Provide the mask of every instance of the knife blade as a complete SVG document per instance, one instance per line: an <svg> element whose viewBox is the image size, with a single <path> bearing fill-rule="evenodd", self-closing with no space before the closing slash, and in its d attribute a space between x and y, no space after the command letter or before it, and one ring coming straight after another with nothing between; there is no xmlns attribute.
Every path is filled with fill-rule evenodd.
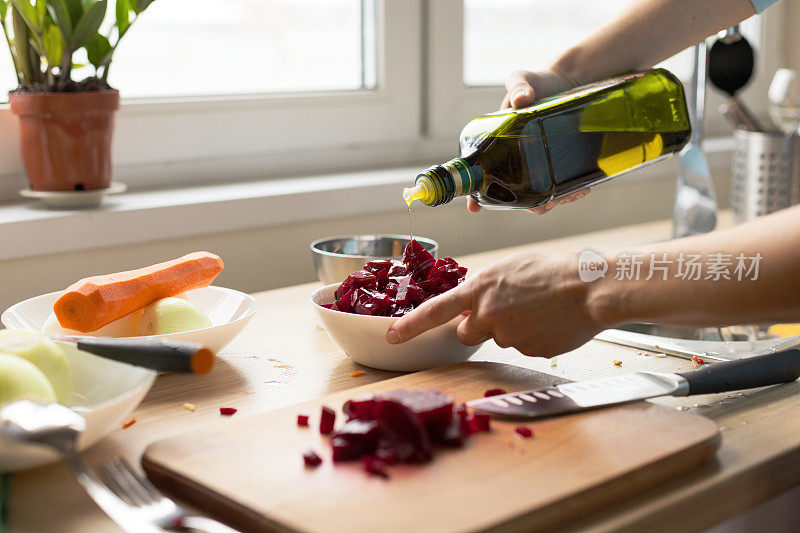
<svg viewBox="0 0 800 533"><path fill-rule="evenodd" d="M644 371L586 381L565 384L498 395L466 402L469 407L493 414L511 417L536 418L555 416L664 396L685 396L726 392L766 386L794 381L800 377L800 349L793 348L773 353L755 356L739 360L705 365L694 371L683 373L661 373Z"/></svg>

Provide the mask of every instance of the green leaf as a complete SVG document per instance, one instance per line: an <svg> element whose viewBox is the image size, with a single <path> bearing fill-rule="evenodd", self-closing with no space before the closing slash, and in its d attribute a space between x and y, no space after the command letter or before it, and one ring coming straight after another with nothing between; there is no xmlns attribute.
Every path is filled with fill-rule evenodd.
<svg viewBox="0 0 800 533"><path fill-rule="evenodd" d="M35 8L40 29L40 33L43 33L44 27L44 20L47 13L47 6L48 2L44 0L35 0Z"/></svg>
<svg viewBox="0 0 800 533"><path fill-rule="evenodd" d="M31 4L29 0L11 0L11 1L26 24L34 34L40 34L42 30L42 17L39 16L39 10Z"/></svg>
<svg viewBox="0 0 800 533"><path fill-rule="evenodd" d="M124 35L130 25L130 11L131 7L128 0L117 0L115 10L116 8L116 24L118 28L118 32L119 36Z"/></svg>
<svg viewBox="0 0 800 533"><path fill-rule="evenodd" d="M7 14L8 4L8 0L0 0L0 19L5 19L5 18Z"/></svg>
<svg viewBox="0 0 800 533"><path fill-rule="evenodd" d="M107 4L107 0L100 0L93 3L86 9L81 19L75 27L72 37L72 49L76 50L89 42L98 31L106 14ZM84 2L84 8L92 2Z"/></svg>
<svg viewBox="0 0 800 533"><path fill-rule="evenodd" d="M42 51L39 46L38 40L34 38L29 38L29 46L33 49L36 54L36 55L41 56L43 55Z"/></svg>
<svg viewBox="0 0 800 533"><path fill-rule="evenodd" d="M144 11L154 0L131 0L132 3L134 3L134 10L137 15Z"/></svg>
<svg viewBox="0 0 800 533"><path fill-rule="evenodd" d="M93 37L85 46L90 63L97 69L106 62L110 56L112 51L112 47L108 39L104 36L98 33L93 36Z"/></svg>
<svg viewBox="0 0 800 533"><path fill-rule="evenodd" d="M70 13L65 0L51 0L47 2L47 8L49 13L62 35L64 41L62 44L72 41L71 40L73 26ZM50 30L48 27L44 35ZM46 44L44 48L48 48Z"/></svg>
<svg viewBox="0 0 800 533"><path fill-rule="evenodd" d="M54 25L51 25L46 28L43 35L44 50L46 59L49 67L59 66L62 62L65 50L64 47L65 42L61 30Z"/></svg>
<svg viewBox="0 0 800 533"><path fill-rule="evenodd" d="M33 71L34 67L29 48L29 26L19 10L14 3L12 10L13 43L17 53L20 64L22 76L24 83L31 84L36 81L35 76Z"/></svg>
<svg viewBox="0 0 800 533"><path fill-rule="evenodd" d="M66 5L70 15L70 19L72 22L73 30L82 17L84 12L80 0L65 0Z"/></svg>

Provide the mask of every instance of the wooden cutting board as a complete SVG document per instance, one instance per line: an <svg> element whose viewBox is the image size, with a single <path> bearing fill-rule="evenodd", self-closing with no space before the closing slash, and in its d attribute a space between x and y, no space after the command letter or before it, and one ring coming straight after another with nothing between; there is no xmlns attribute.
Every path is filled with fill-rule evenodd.
<svg viewBox="0 0 800 533"><path fill-rule="evenodd" d="M482 396L486 389L499 387L511 391L564 383L564 379L500 363L464 363L381 381L287 408L241 418L232 417L227 423L156 442L147 449L141 462L151 480L165 491L244 531L415 531L531 530L564 524L597 507L612 503L695 467L712 456L720 443L717 425L703 417L644 402L528 423L536 435L530 439L517 438L512 431L520 422L492 420L493 432L474 435L463 449L439 449L431 464L392 466L390 481L367 475L358 463L332 465L327 439L318 434L318 415L321 403L338 409L346 400L364 393L404 388L438 388L461 402ZM301 454L312 447L325 460L319 468L305 469ZM298 412L312 412L311 427L301 428L295 425Z"/></svg>

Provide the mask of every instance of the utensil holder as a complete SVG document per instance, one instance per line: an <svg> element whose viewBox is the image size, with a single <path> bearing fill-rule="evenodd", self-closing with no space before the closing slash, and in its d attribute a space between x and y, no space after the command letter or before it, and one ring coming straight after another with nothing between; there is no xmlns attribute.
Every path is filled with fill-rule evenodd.
<svg viewBox="0 0 800 533"><path fill-rule="evenodd" d="M800 137L795 134L788 135L776 132L758 132L739 130L734 132L734 146L732 162L731 204L735 222L739 223L800 203Z"/></svg>

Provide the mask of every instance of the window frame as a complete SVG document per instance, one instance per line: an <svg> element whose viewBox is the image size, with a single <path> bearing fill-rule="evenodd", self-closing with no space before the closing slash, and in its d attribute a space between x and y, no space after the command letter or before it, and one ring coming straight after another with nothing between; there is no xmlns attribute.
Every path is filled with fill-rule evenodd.
<svg viewBox="0 0 800 533"><path fill-rule="evenodd" d="M124 181L133 188L175 187L323 171L342 167L345 154L370 145L407 144L418 139L421 126L421 44L422 13L420 0L398 2L376 0L376 88L350 91L173 98L124 99L115 118L113 153L116 180ZM25 182L12 179L24 175L18 144L17 121L6 104L0 106L0 137L8 142L0 143L0 178L10 177L15 185L0 188L0 200L9 199L10 189L17 189Z"/></svg>
<svg viewBox="0 0 800 533"><path fill-rule="evenodd" d="M498 107L505 91L502 86L467 87L463 81L464 6L462 0L376 0L376 89L337 92L124 100L117 116L113 150L115 179L135 190L182 187L414 164L424 165L457 155L459 130L472 118ZM18 191L26 185L19 151L17 121L5 104L0 107L0 169L0 201L18 201ZM772 72L783 63L784 5L777 4L760 16L761 38L756 44L756 73ZM707 136L729 135L730 128L716 110L722 98L713 88L708 90L705 125ZM743 99L758 115L766 115L766 90L770 77L761 75L742 92Z"/></svg>
<svg viewBox="0 0 800 533"><path fill-rule="evenodd" d="M503 86L468 86L463 82L464 42L464 3L460 0L439 0L427 3L426 17L429 37L429 51L428 67L430 74L427 79L428 111L427 133L434 138L451 137L473 118L499 107L505 92ZM758 42L751 42L755 50L756 62L753 81L739 94L743 101L758 116L767 116L767 102L765 97L771 77L757 74L766 72L771 73L784 64L781 44L785 30L783 22L786 6L781 2L758 16L759 31ZM730 136L731 128L716 110L724 101L723 95L712 86L707 82L704 129L705 137ZM708 39L709 45L715 41L715 35Z"/></svg>

